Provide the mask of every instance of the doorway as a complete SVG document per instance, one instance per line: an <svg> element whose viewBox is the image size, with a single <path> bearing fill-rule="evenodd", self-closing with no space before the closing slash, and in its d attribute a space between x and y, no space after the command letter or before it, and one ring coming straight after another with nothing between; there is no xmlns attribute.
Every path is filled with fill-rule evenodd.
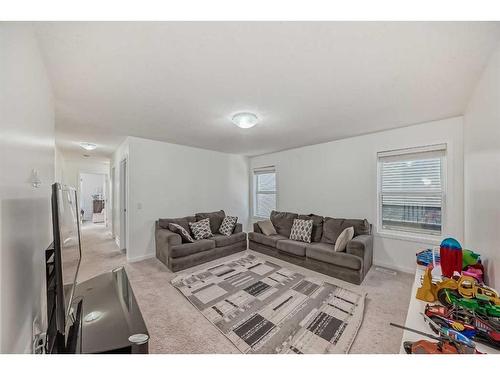
<svg viewBox="0 0 500 375"><path fill-rule="evenodd" d="M80 173L80 184L79 188L80 198L80 215L83 225L93 224L106 226L107 222L107 205L106 201L107 191L107 177L105 174L95 173Z"/></svg>

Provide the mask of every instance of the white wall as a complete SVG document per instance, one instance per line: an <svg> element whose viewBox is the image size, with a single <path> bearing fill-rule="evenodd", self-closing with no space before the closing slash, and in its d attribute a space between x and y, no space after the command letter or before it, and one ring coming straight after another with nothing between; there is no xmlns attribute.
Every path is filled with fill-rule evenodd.
<svg viewBox="0 0 500 375"><path fill-rule="evenodd" d="M55 182L63 182L63 177L65 166L65 160L63 155L59 148L56 145L55 150Z"/></svg>
<svg viewBox="0 0 500 375"><path fill-rule="evenodd" d="M54 157L54 116L51 89L45 69L31 25L24 23L12 23L2 22L0 28L0 216L0 353L18 353L31 351L32 323L35 317L46 316L44 297L45 291L44 250L52 242L50 200L50 186L53 182L55 166ZM30 185L30 175L33 168L38 170L42 185L37 190Z"/></svg>
<svg viewBox="0 0 500 375"><path fill-rule="evenodd" d="M500 45L491 58L472 96L464 117L464 153L465 163L464 167L465 191L465 234L466 242L469 247L478 251L486 261L490 284L500 287Z"/></svg>
<svg viewBox="0 0 500 375"><path fill-rule="evenodd" d="M68 158L64 160L63 178L62 182L73 187L78 188L79 182L79 177L80 173L93 173L109 175L110 163L109 161L105 161L88 159L76 159Z"/></svg>
<svg viewBox="0 0 500 375"><path fill-rule="evenodd" d="M447 211L446 234L463 241L463 117L459 117L376 133L250 158L250 168L274 165L277 170L278 202L278 210L302 213L315 213L326 216L352 218L367 218L375 227L377 220L377 152L417 146L446 143L448 148L447 157L447 182L449 188L446 201ZM434 243L427 241L392 238L376 235L374 243L374 263L381 265L414 273L416 252Z"/></svg>
<svg viewBox="0 0 500 375"><path fill-rule="evenodd" d="M187 216L199 212L225 210L226 214L238 216L240 222L246 227L248 218L248 166L246 157L138 138L130 137L128 141L129 199L129 221L127 257L132 261L154 256L155 252L154 235L154 223L158 218Z"/></svg>

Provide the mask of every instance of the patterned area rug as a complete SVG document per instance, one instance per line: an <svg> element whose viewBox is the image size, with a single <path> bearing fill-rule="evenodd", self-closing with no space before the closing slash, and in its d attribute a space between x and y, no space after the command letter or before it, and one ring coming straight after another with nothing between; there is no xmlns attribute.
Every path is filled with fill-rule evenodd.
<svg viewBox="0 0 500 375"><path fill-rule="evenodd" d="M307 277L250 254L243 257L189 274L180 274L170 282L211 322L243 353L347 353L363 320L365 294L359 294L326 282L318 278Z"/></svg>

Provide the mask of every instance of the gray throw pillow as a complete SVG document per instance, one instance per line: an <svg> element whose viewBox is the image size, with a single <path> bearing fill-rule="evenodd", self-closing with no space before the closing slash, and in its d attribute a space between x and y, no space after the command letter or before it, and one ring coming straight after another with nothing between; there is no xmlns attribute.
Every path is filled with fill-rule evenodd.
<svg viewBox="0 0 500 375"><path fill-rule="evenodd" d="M268 236L277 234L277 233L271 221L269 220L265 220L263 221L258 221L257 224L263 234Z"/></svg>
<svg viewBox="0 0 500 375"><path fill-rule="evenodd" d="M230 236L232 234L237 222L238 218L236 217L230 216L226 216L223 220L221 225L218 231L221 234L226 236Z"/></svg>
<svg viewBox="0 0 500 375"><path fill-rule="evenodd" d="M292 240L310 243L311 241L311 237L313 225L313 221L311 220L294 219L293 224L291 229L291 233L289 238Z"/></svg>
<svg viewBox="0 0 500 375"><path fill-rule="evenodd" d="M288 238L290 237L291 229L293 224L293 220L298 218L298 214L294 213L286 212L279 212L274 210L271 212L270 219L278 234L282 235Z"/></svg>
<svg viewBox="0 0 500 375"><path fill-rule="evenodd" d="M171 231L180 235L184 243L185 242L189 242L191 243L195 241L191 236L188 231L181 226L181 225L174 223L169 223L168 228Z"/></svg>
<svg viewBox="0 0 500 375"><path fill-rule="evenodd" d="M208 218L195 222L190 222L189 225L192 233L195 239L198 240L209 238L213 236L212 232L210 228L210 220Z"/></svg>
<svg viewBox="0 0 500 375"><path fill-rule="evenodd" d="M210 228L212 233L216 233L220 227L225 216L226 216L224 211L220 209L220 211L201 213L195 213L196 221L197 222L208 218L210 221Z"/></svg>

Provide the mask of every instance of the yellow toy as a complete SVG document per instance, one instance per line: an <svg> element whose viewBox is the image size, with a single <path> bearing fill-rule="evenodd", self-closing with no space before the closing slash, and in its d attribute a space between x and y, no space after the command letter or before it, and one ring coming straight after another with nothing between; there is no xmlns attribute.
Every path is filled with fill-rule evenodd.
<svg viewBox="0 0 500 375"><path fill-rule="evenodd" d="M458 291L459 296L471 299L475 298L482 301L490 303L494 305L500 305L500 298L498 294L495 290L484 285L480 285L476 280L476 279L470 276L460 276L458 279L454 278L446 279L436 285L435 291L436 297L442 290Z"/></svg>
<svg viewBox="0 0 500 375"><path fill-rule="evenodd" d="M416 296L417 299L422 300L428 302L436 302L436 286L432 282L432 274L431 276L432 267L427 267L424 274L423 278L422 285L417 291Z"/></svg>

